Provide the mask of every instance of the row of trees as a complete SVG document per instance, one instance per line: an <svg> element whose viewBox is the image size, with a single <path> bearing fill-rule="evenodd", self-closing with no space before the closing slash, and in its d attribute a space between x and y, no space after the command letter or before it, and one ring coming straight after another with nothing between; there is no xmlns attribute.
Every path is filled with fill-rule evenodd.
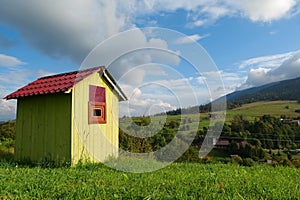
<svg viewBox="0 0 300 200"><path fill-rule="evenodd" d="M194 161L198 160L199 150L203 142L208 130L206 128L197 131L197 133L189 133L189 128L193 120L188 118L183 120L183 125L173 117L168 116L166 122L151 122L150 117L136 117L124 130L120 129L119 134L120 148L125 151L141 153L153 152L164 149L155 155L157 159L165 159L172 153L173 159L184 152L176 151L182 147L191 146L179 160L182 161L187 160ZM242 115L238 115L229 123L224 124L220 139L228 140L230 144L227 149L222 150L227 151L228 155L233 154L237 154L244 158L254 158L255 160L264 158L266 149L300 149L300 126L289 124L275 117L269 115L265 115L252 121L245 120ZM0 144L10 147L14 145L15 131L16 126L14 120L0 124ZM172 141L172 145L168 145ZM168 152L167 154L163 152Z"/></svg>
<svg viewBox="0 0 300 200"><path fill-rule="evenodd" d="M161 130L157 130L155 124L149 122L149 117L141 117L139 118L135 118L133 122L124 130L120 129L119 132L119 136L120 148L126 151L137 153L143 153L152 152L157 150L167 145L174 137L179 127L179 122L173 120L166 123ZM153 134L157 132L157 134Z"/></svg>
<svg viewBox="0 0 300 200"><path fill-rule="evenodd" d="M248 143L253 143L253 141L258 141L261 143L261 147L265 149L294 149L299 147L300 141L300 126L295 125L293 124L285 123L280 119L269 115L265 115L256 120L252 122L244 119L242 115L239 115L234 117L230 124L225 124L223 128L222 135L223 138L227 138L231 141L239 141L246 140L250 142Z"/></svg>
<svg viewBox="0 0 300 200"><path fill-rule="evenodd" d="M0 122L0 160L2 157L6 157L11 158L15 141L16 125L15 121L9 121L7 122Z"/></svg>
<svg viewBox="0 0 300 200"><path fill-rule="evenodd" d="M15 138L16 129L16 125L15 121L10 121L6 122L0 122L0 140L8 139L9 138L14 140Z"/></svg>
<svg viewBox="0 0 300 200"><path fill-rule="evenodd" d="M278 118L267 115L261 117L253 121L245 120L242 115L237 115L231 122L224 125L220 138L221 139L230 141L230 145L222 151L227 151L228 155L233 154L239 155L243 158L252 158L256 160L265 158L265 149L293 149L300 148L300 126L285 123ZM167 120L162 129L158 131L155 135L151 136L156 131L155 123L149 123L149 118L143 117L137 119L128 126L126 130L120 130L120 147L125 151L141 153L153 152L163 148L173 140L176 140L176 143L184 146L184 144L191 146L185 154L181 158L177 159L181 161L190 160L194 161L198 159L199 150L207 133L207 128L198 131L192 142L189 138L191 134L180 134L179 122L175 120ZM181 127L187 127L191 120L185 120L186 125L181 125ZM155 156L159 159L159 154ZM174 151L176 150L173 145ZM179 154L183 152L178 152Z"/></svg>

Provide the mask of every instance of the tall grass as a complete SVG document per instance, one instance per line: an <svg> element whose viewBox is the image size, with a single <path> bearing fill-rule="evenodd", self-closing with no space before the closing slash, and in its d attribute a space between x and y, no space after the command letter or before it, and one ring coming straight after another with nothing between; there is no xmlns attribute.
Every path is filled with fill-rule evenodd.
<svg viewBox="0 0 300 200"><path fill-rule="evenodd" d="M208 165L198 164L176 163L157 171L149 173L134 174L117 171L108 168L102 164L90 164L69 168L47 168L35 167L31 168L10 164L6 165L2 163L0 166L0 199L298 199L300 196L300 184L299 180L300 170L295 168L273 167L261 165L252 167L244 167L232 164L206 164Z"/></svg>

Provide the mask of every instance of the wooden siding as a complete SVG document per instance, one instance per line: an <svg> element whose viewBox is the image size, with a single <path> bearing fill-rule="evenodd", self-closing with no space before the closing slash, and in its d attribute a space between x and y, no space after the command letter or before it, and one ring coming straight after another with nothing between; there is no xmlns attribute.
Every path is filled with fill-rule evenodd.
<svg viewBox="0 0 300 200"><path fill-rule="evenodd" d="M17 122L17 129L15 149L15 157L17 160L28 159L35 161L40 161L46 158L60 162L62 161L71 162L71 94L57 93L57 94L33 96L34 97L26 97L18 99Z"/></svg>
<svg viewBox="0 0 300 200"><path fill-rule="evenodd" d="M118 99L117 95L113 92L112 88L105 83L104 79L100 77L98 73L95 73L79 83L72 89L72 149L71 153L72 157L72 164L76 164L80 160L85 161L98 162L102 162L110 156L118 156L118 147L119 143L118 132L119 134L118 125ZM106 88L106 124L88 124L88 112L89 90L89 85L101 86Z"/></svg>

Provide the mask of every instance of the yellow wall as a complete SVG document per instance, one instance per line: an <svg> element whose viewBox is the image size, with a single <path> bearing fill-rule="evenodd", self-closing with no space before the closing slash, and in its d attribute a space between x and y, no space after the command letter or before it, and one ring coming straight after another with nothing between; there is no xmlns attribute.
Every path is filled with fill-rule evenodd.
<svg viewBox="0 0 300 200"><path fill-rule="evenodd" d="M78 83L72 90L72 132L71 137L72 143L71 150L72 160L72 164L76 164L80 160L84 161L99 162L103 161L110 156L118 156L118 147L119 143L118 132L118 97L113 92L112 88L106 84L104 79L100 77L98 73L95 73L84 80ZM89 91L89 85L94 85L104 87L106 88L106 124L88 124L88 113Z"/></svg>

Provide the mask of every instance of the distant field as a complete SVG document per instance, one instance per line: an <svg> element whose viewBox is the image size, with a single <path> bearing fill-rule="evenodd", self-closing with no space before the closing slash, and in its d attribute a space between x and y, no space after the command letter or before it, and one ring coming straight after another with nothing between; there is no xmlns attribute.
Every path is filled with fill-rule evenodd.
<svg viewBox="0 0 300 200"><path fill-rule="evenodd" d="M108 168L101 164L95 165L89 165L81 167L69 168L44 169L39 167L31 168L27 168L12 166L0 163L0 199L298 199L300 196L300 183L299 181L300 169L280 167L275 168L264 165L260 165L252 167L243 167L233 164L180 164L176 163L155 172L139 174L133 174L116 171Z"/></svg>
<svg viewBox="0 0 300 200"><path fill-rule="evenodd" d="M276 117L280 117L282 115L293 118L296 117L300 117L300 113L295 112L295 110L299 110L300 108L300 104L295 101L269 101L265 102L257 102L249 104L246 104L241 107L230 110L227 113L226 121L230 121L235 115L243 115L246 119L251 120L253 120L258 117L265 115L271 115Z"/></svg>
<svg viewBox="0 0 300 200"><path fill-rule="evenodd" d="M264 115L269 115L274 116L279 118L280 116L284 115L287 117L291 118L295 118L300 117L300 113L295 112L295 110L300 110L300 104L295 101L267 101L265 102L257 102L243 105L241 107L226 111L226 117L225 122L229 122L237 115L243 115L244 119L250 120L251 121ZM201 113L200 116L201 120L200 121L199 128L201 129L204 127L208 127L209 125L209 113ZM199 118L199 116L194 114L190 114L192 115L184 115L183 118L189 118L189 117L193 119ZM177 118L180 119L180 116L177 116ZM173 116L173 118L176 118L176 116Z"/></svg>
<svg viewBox="0 0 300 200"><path fill-rule="evenodd" d="M300 117L300 113L295 112L295 110L300 110L300 104L295 101L268 101L264 102L257 102L243 105L243 106L231 110L227 110L226 115L226 122L230 122L236 115L243 115L244 119L250 120L251 121L264 115L269 115L277 117L284 115L291 118ZM200 124L199 121L199 114L176 115L172 115L167 117L167 121L175 120L180 122L181 119L188 119L190 118L192 122L188 123L191 130L195 130L196 127L199 126L199 129L203 129L203 127L208 127L210 122L209 117L209 113L200 113ZM131 121L131 118L123 118L119 120L122 128L128 126ZM165 121L164 117L160 116L156 116L151 119L157 123L160 121Z"/></svg>

